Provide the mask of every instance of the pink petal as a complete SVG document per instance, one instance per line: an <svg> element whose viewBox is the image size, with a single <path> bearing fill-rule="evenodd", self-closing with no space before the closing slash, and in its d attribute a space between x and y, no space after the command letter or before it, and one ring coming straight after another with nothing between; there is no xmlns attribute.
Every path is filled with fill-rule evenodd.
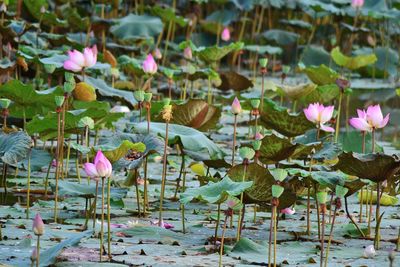
<svg viewBox="0 0 400 267"><path fill-rule="evenodd" d="M143 60L142 68L144 72L150 74L154 74L156 73L158 68L156 63L152 55L150 54L149 53L147 57L144 62Z"/></svg>
<svg viewBox="0 0 400 267"><path fill-rule="evenodd" d="M349 124L353 127L361 131L371 131L371 127L370 126L366 120L361 118L352 118L349 120Z"/></svg>
<svg viewBox="0 0 400 267"><path fill-rule="evenodd" d="M82 70L82 67L78 65L72 61L70 60L66 60L63 65L64 69L69 70L74 72L78 72Z"/></svg>
<svg viewBox="0 0 400 267"><path fill-rule="evenodd" d="M376 106L369 106L367 110L367 118L372 127L379 128L379 127L382 123L383 119L383 116L379 105L374 105Z"/></svg>
<svg viewBox="0 0 400 267"><path fill-rule="evenodd" d="M69 60L73 61L76 65L83 66L84 66L85 62L85 60L84 56L81 52L76 50L73 50L68 52L69 58Z"/></svg>
<svg viewBox="0 0 400 267"><path fill-rule="evenodd" d="M320 129L326 132L335 132L334 128L327 126L323 124L320 124Z"/></svg>
<svg viewBox="0 0 400 267"><path fill-rule="evenodd" d="M334 108L334 106L327 106L329 107L325 107L320 114L320 121L322 124L331 120L333 114Z"/></svg>
<svg viewBox="0 0 400 267"><path fill-rule="evenodd" d="M307 108L303 110L305 115L308 120L314 123L318 122L319 113L318 110L318 104L310 104Z"/></svg>
<svg viewBox="0 0 400 267"><path fill-rule="evenodd" d="M380 125L379 129L380 128L382 128L386 126L389 121L390 115L390 113L388 113L385 117Z"/></svg>
<svg viewBox="0 0 400 267"><path fill-rule="evenodd" d="M236 115L240 113L241 113L242 110L240 102L236 96L232 103L231 108L231 112Z"/></svg>
<svg viewBox="0 0 400 267"><path fill-rule="evenodd" d="M365 118L367 118L367 114L365 110L363 110L357 109L357 113L359 118L367 119Z"/></svg>
<svg viewBox="0 0 400 267"><path fill-rule="evenodd" d="M295 213L295 209L287 208L283 209L280 211L280 213L289 215L293 215Z"/></svg>
<svg viewBox="0 0 400 267"><path fill-rule="evenodd" d="M228 28L226 27L225 27L222 32L221 35L221 39L224 41L229 41L230 39L230 32Z"/></svg>
<svg viewBox="0 0 400 267"><path fill-rule="evenodd" d="M96 167L93 163L84 163L84 170L87 175L87 176L95 178L93 177L99 177L99 173L98 175Z"/></svg>
<svg viewBox="0 0 400 267"><path fill-rule="evenodd" d="M85 67L89 68L96 64L97 58L97 54L95 54L92 48L87 47L87 48L84 49L84 53L85 63Z"/></svg>

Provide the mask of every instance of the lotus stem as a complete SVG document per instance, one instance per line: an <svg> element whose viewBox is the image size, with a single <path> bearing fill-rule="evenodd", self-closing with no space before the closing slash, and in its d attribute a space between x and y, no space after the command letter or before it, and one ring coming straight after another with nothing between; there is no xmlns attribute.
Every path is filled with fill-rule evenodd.
<svg viewBox="0 0 400 267"><path fill-rule="evenodd" d="M320 223L321 225L320 216L320 207L318 199L316 195L317 191L317 188L315 183L314 186L314 197L316 204L317 217L318 231L318 239L321 239L321 227Z"/></svg>
<svg viewBox="0 0 400 267"><path fill-rule="evenodd" d="M367 207L369 204L368 221L368 237L370 236L371 230L371 222L373 209L372 205L373 195L373 189L371 186L370 191L370 193L367 199ZM367 191L368 193L368 188Z"/></svg>
<svg viewBox="0 0 400 267"><path fill-rule="evenodd" d="M90 146L89 141L89 127L87 126L85 126L85 143L87 148L91 147ZM89 153L87 153L86 158L86 162L89 163Z"/></svg>
<svg viewBox="0 0 400 267"><path fill-rule="evenodd" d="M276 267L277 263L276 265L277 259L276 259L277 257L277 206L274 206L274 267Z"/></svg>
<svg viewBox="0 0 400 267"><path fill-rule="evenodd" d="M238 218L238 223L236 239L238 242L240 239L242 227L242 222L244 218L244 210L240 209L239 211ZM246 179L246 176L248 163L246 162L245 161L247 161L245 158L243 165L244 167L243 173L242 180L243 183ZM244 192L242 192L240 196L240 203L244 206L243 202ZM236 115L235 116L236 118Z"/></svg>
<svg viewBox="0 0 400 267"><path fill-rule="evenodd" d="M224 224L223 229L221 240L220 248L219 259L219 267L222 267L222 257L224 249L224 239L227 226L227 222L228 216L225 216Z"/></svg>
<svg viewBox="0 0 400 267"><path fill-rule="evenodd" d="M400 228L399 226L399 230L397 239L396 250L399 251L400 251Z"/></svg>
<svg viewBox="0 0 400 267"><path fill-rule="evenodd" d="M215 230L214 239L214 244L215 246L218 238L218 237L217 234L218 236L218 231L220 219L220 210L221 212L220 205L222 204L218 203L217 210L217 218Z"/></svg>
<svg viewBox="0 0 400 267"><path fill-rule="evenodd" d="M98 190L99 182L100 181L96 180L96 184L95 195L94 202L93 206L94 204L93 215L93 229L95 229L96 221L97 206Z"/></svg>
<svg viewBox="0 0 400 267"><path fill-rule="evenodd" d="M100 239L100 263L102 260L103 251L103 247L104 229L104 200L105 188L104 190L105 184L105 179L106 178L102 177L102 192L101 209L101 222Z"/></svg>
<svg viewBox="0 0 400 267"><path fill-rule="evenodd" d="M349 212L348 208L347 197L347 196L344 197L345 203L345 210L348 217L354 225L358 231L361 235L363 237L365 237L365 235L361 230L357 224L354 220Z"/></svg>
<svg viewBox="0 0 400 267"><path fill-rule="evenodd" d="M70 155L71 149L71 139L68 139L67 157L66 161L65 174L68 178L69 166ZM79 178L79 182L80 180L80 175L78 176Z"/></svg>
<svg viewBox="0 0 400 267"><path fill-rule="evenodd" d="M336 215L338 207L336 204L335 207L332 222L330 231L329 238L326 250L325 260L324 267L327 267L328 260L330 247L333 235L333 231L336 217ZM338 201L337 199L336 201Z"/></svg>
<svg viewBox="0 0 400 267"><path fill-rule="evenodd" d="M275 209L273 205L272 208L270 223L269 239L268 254L268 267L271 267L272 249L272 235L273 228L275 224L274 223L275 213Z"/></svg>
<svg viewBox="0 0 400 267"><path fill-rule="evenodd" d="M359 213L359 223L362 223L363 209L363 191L364 193L363 186L360 190L360 198Z"/></svg>
<svg viewBox="0 0 400 267"><path fill-rule="evenodd" d="M207 96L208 100L208 104L212 104L212 94L211 81L211 77L208 77L208 91Z"/></svg>
<svg viewBox="0 0 400 267"><path fill-rule="evenodd" d="M185 224L185 205L183 204L181 204L181 208L182 222L182 230L184 234L186 233ZM186 172L184 169L183 173L182 190L182 192L185 192L186 186ZM183 161L184 159L184 153L183 155Z"/></svg>
<svg viewBox="0 0 400 267"><path fill-rule="evenodd" d="M376 233L375 232L374 246L376 250L378 250L380 245L380 206L380 201L381 197L380 193L381 189L381 182L378 182L377 185L377 194L376 213L375 215L376 219L376 225L375 229Z"/></svg>
<svg viewBox="0 0 400 267"><path fill-rule="evenodd" d="M108 233L107 237L108 245L108 256L110 260L112 258L111 253L111 177L108 178L107 187L107 221Z"/></svg>
<svg viewBox="0 0 400 267"><path fill-rule="evenodd" d="M167 34L165 42L164 53L162 61L162 65L165 65L169 43L169 42L171 35L173 24L173 23L174 22L170 21L168 27Z"/></svg>
<svg viewBox="0 0 400 267"><path fill-rule="evenodd" d="M372 132L372 153L375 153L375 130L373 127Z"/></svg>
<svg viewBox="0 0 400 267"><path fill-rule="evenodd" d="M36 267L39 267L40 265L40 235L37 235L37 239L36 254L37 252L36 259Z"/></svg>
<svg viewBox="0 0 400 267"><path fill-rule="evenodd" d="M322 223L321 230L320 241L321 239L320 246L321 246L320 253L320 267L323 267L324 248L325 232L325 208L326 208L325 204L321 204L320 207L320 208L322 215Z"/></svg>
<svg viewBox="0 0 400 267"><path fill-rule="evenodd" d="M57 142L56 155L56 159L55 182L55 197L54 216L54 222L57 223L57 219L58 197L58 191L59 171L59 160L60 156L61 128L61 114L62 113L58 112L57 121L58 119L57 128Z"/></svg>
<svg viewBox="0 0 400 267"><path fill-rule="evenodd" d="M136 167L134 175L135 185L136 198L137 204L138 217L142 216L141 215L140 202L139 190L137 181L138 175L138 171Z"/></svg>
<svg viewBox="0 0 400 267"><path fill-rule="evenodd" d="M146 215L146 212L148 204L148 194L147 181L148 183L147 174L147 168L148 156L146 155L144 160L144 201L143 210L143 214Z"/></svg>
<svg viewBox="0 0 400 267"><path fill-rule="evenodd" d="M308 185L307 190L307 229L306 231L308 236L312 235L311 234L311 229L310 212L310 192L311 188L310 190L310 185Z"/></svg>
<svg viewBox="0 0 400 267"><path fill-rule="evenodd" d="M235 154L236 141L236 137L237 121L237 116L235 113L234 118L234 126L233 137L232 154L232 166L234 166Z"/></svg>
<svg viewBox="0 0 400 267"><path fill-rule="evenodd" d="M161 192L160 197L159 216L159 220L158 224L161 228L162 222L163 202L165 192L166 174L167 156L168 136L169 121L167 119L166 123L165 138L164 148L163 167L162 177Z"/></svg>
<svg viewBox="0 0 400 267"><path fill-rule="evenodd" d="M335 143L339 142L338 141L339 134L340 130L340 124L341 108L342 106L343 92L341 88L339 96L338 109L336 124L335 137Z"/></svg>
<svg viewBox="0 0 400 267"><path fill-rule="evenodd" d="M52 163L54 159L54 156L50 161L48 167L48 168L45 179L44 183L45 187L44 197L45 199L47 198L48 188L48 180L50 172L52 165Z"/></svg>
<svg viewBox="0 0 400 267"><path fill-rule="evenodd" d="M31 151L29 151L28 158L28 162L27 179L27 200L26 215L26 219L29 219L30 203L30 187L31 169Z"/></svg>

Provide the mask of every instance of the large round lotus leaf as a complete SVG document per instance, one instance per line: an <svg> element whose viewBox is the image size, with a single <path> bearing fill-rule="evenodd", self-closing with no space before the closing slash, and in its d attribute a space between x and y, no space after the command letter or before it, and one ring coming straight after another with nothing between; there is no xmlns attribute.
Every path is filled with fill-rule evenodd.
<svg viewBox="0 0 400 267"><path fill-rule="evenodd" d="M117 24L111 27L110 31L113 35L122 40L139 39L146 39L151 38L160 34L163 29L163 24L160 18L146 15L138 15L130 14L127 16L116 20Z"/></svg>
<svg viewBox="0 0 400 267"><path fill-rule="evenodd" d="M279 45L283 45L282 46L291 44L296 43L296 42L299 37L299 35L295 33L287 31L281 30L269 30L262 33L262 35L263 37L270 41L274 41L275 42Z"/></svg>
<svg viewBox="0 0 400 267"><path fill-rule="evenodd" d="M328 52L321 46L310 45L310 46L305 49L301 57L302 61L300 62L305 66L320 66L321 64L330 65L331 59L329 52Z"/></svg>
<svg viewBox="0 0 400 267"><path fill-rule="evenodd" d="M260 121L265 127L269 129L273 129L282 134L288 137L294 137L305 133L306 131L315 127L315 125L308 121L303 113L297 114L290 114L286 108L279 106L274 102L265 98L264 103L264 109L261 114Z"/></svg>
<svg viewBox="0 0 400 267"><path fill-rule="evenodd" d="M231 90L238 91L245 90L254 86L251 80L246 77L245 76L233 71L229 71L227 72L223 72L219 73L222 83L216 88L223 90Z"/></svg>
<svg viewBox="0 0 400 267"><path fill-rule="evenodd" d="M232 43L226 46L218 47L219 46L202 47L196 48L193 52L202 60L208 63L217 62L228 54L234 51L236 51L242 49L244 45L242 42L235 42L237 43Z"/></svg>
<svg viewBox="0 0 400 267"><path fill-rule="evenodd" d="M394 50L388 47L377 47L374 49L365 47L355 51L355 55L359 55L375 53L377 60L375 64L367 66L361 69L360 68L360 73L364 75L368 75L370 77L374 75L377 78L382 78L390 76L395 76L397 73L397 65L399 61L399 54Z"/></svg>
<svg viewBox="0 0 400 267"><path fill-rule="evenodd" d="M15 132L8 134L1 132L0 135L0 158L2 162L13 165L22 160L26 158L31 147L32 139L24 132Z"/></svg>
<svg viewBox="0 0 400 267"><path fill-rule="evenodd" d="M327 84L329 85L317 86L315 90L314 90L308 94L300 98L299 101L305 105L303 106L305 106L311 103L326 103L328 104L339 96L340 92L340 91L339 87L335 84Z"/></svg>
<svg viewBox="0 0 400 267"><path fill-rule="evenodd" d="M209 105L206 101L198 99L191 99L183 104L173 104L172 107L173 113L173 117L171 123L182 125L197 129L201 131L206 131L214 127L218 121L221 114L221 110L215 106ZM163 121L160 114L156 119L156 121Z"/></svg>
<svg viewBox="0 0 400 267"><path fill-rule="evenodd" d="M220 181L216 183L210 182L207 185L196 188L190 188L180 195L180 203L186 204L192 200L197 199L206 201L210 203L221 203L225 201L229 196L237 196L252 186L253 182L249 181L243 182L236 182L232 181L229 177L226 177Z"/></svg>
<svg viewBox="0 0 400 267"><path fill-rule="evenodd" d="M400 169L400 163L399 158L379 153L373 154L361 154L349 152L339 155L339 162L333 167L347 174L356 176L362 179L368 179L374 182L381 182L385 180L393 177Z"/></svg>
<svg viewBox="0 0 400 267"><path fill-rule="evenodd" d="M330 68L323 64L322 65L316 66L312 66L308 67L303 70L311 81L316 84L319 85L326 85L335 83L337 78L339 77L339 74Z"/></svg>
<svg viewBox="0 0 400 267"><path fill-rule="evenodd" d="M267 169L255 163L252 163L247 166L245 181L253 181L253 185L245 191L245 196L244 203L248 204L253 203L258 203L269 204L272 198L272 185L276 184L274 178ZM296 200L296 195L289 188L285 188L285 190L280 198L279 209L285 208L291 206ZM227 174L232 180L237 181L242 181L244 172L244 164L240 164L233 167L229 170Z"/></svg>
<svg viewBox="0 0 400 267"><path fill-rule="evenodd" d="M312 83L306 83L308 84L290 85L281 85L278 90L279 93L284 95L288 97L293 100L296 100L309 94L314 91L317 87L317 85Z"/></svg>
<svg viewBox="0 0 400 267"><path fill-rule="evenodd" d="M335 47L331 52L332 59L334 60L337 65L353 70L375 63L377 60L377 58L375 54L370 54L358 55L354 57L349 57L345 55L341 52L339 47Z"/></svg>
<svg viewBox="0 0 400 267"><path fill-rule="evenodd" d="M168 143L175 143L179 142L183 145L184 149L202 153L208 154L211 159L220 159L224 157L225 153L213 142L209 139L201 132L195 129L188 127L180 125L174 124L169 124L168 137ZM150 133L161 136L161 137L165 138L166 123L162 123L152 122L150 125ZM133 126L133 130L139 133L146 134L147 132L147 122L141 122Z"/></svg>
<svg viewBox="0 0 400 267"><path fill-rule="evenodd" d="M149 8L150 13L153 15L161 18L163 22L167 23L172 22L180 26L181 27L183 27L187 25L187 19L181 16L176 15L176 14L173 8L164 8L158 5L154 5L153 7Z"/></svg>
<svg viewBox="0 0 400 267"><path fill-rule="evenodd" d="M256 45L247 45L244 47L244 51L245 50L258 53L260 55L268 54L271 55L278 55L282 54L283 51L282 48L268 45L262 45L264 46Z"/></svg>

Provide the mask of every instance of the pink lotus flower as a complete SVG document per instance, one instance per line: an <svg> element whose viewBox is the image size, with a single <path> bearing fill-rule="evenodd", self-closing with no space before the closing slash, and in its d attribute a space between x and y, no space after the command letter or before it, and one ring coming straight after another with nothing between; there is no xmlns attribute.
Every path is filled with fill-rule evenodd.
<svg viewBox="0 0 400 267"><path fill-rule="evenodd" d="M226 202L228 203L226 203L229 209L233 209L237 204L237 202L233 199L231 199Z"/></svg>
<svg viewBox="0 0 400 267"><path fill-rule="evenodd" d="M384 117L383 116L381 109L379 105L374 105L376 106L368 106L367 111L363 110L357 110L358 116L350 119L349 122L351 126L361 131L372 131L372 130L385 127L389 121L390 115L390 113L388 114Z"/></svg>
<svg viewBox="0 0 400 267"><path fill-rule="evenodd" d="M107 178L111 176L112 172L112 166L110 162L104 155L100 149L97 153L93 163L85 163L84 165L84 169L87 175L93 179L98 179L101 177L105 177Z"/></svg>
<svg viewBox="0 0 400 267"><path fill-rule="evenodd" d="M156 48L153 53L154 54L154 58L159 59L161 59L162 58L162 54L160 50L157 48Z"/></svg>
<svg viewBox="0 0 400 267"><path fill-rule="evenodd" d="M97 61L97 48L98 47L94 46L92 48L88 47L86 47L82 54L80 51L74 50L68 52L69 59L65 61L63 65L64 69L69 70L74 72L78 72L81 71L86 68L89 68L95 65Z"/></svg>
<svg viewBox="0 0 400 267"><path fill-rule="evenodd" d="M221 39L224 41L229 41L230 39L230 32L228 28L226 27L225 27L222 32L221 35Z"/></svg>
<svg viewBox="0 0 400 267"><path fill-rule="evenodd" d="M174 225L173 225L169 223L167 223L163 221L161 221L161 227L165 228L166 229L170 229L174 228ZM157 225L158 227L159 221L151 221L151 223L150 221L151 225Z"/></svg>
<svg viewBox="0 0 400 267"><path fill-rule="evenodd" d="M185 48L183 52L184 58L189 59L187 60L191 60L193 56L192 55L192 50L189 46Z"/></svg>
<svg viewBox="0 0 400 267"><path fill-rule="evenodd" d="M352 0L352 3L351 4L353 8L361 8L364 4L364 0Z"/></svg>
<svg viewBox="0 0 400 267"><path fill-rule="evenodd" d="M287 208L280 210L280 212L281 214L292 215L295 213L295 209Z"/></svg>
<svg viewBox="0 0 400 267"><path fill-rule="evenodd" d="M152 55L150 54L149 53L145 61L143 61L142 67L143 71L147 74L151 74L152 75L156 73L158 68L156 63Z"/></svg>
<svg viewBox="0 0 400 267"><path fill-rule="evenodd" d="M39 236L44 234L45 230L44 226L45 226L43 221L40 215L41 214L36 214L34 220L33 219L33 224L32 228L35 235Z"/></svg>
<svg viewBox="0 0 400 267"><path fill-rule="evenodd" d="M236 96L231 106L231 110L232 114L237 115L240 113L241 113L242 109L239 101Z"/></svg>
<svg viewBox="0 0 400 267"><path fill-rule="evenodd" d="M258 131L255 135L255 140L259 140L263 139L264 136L260 133Z"/></svg>
<svg viewBox="0 0 400 267"><path fill-rule="evenodd" d="M324 105L318 103L314 103L307 106L309 107L303 110L305 115L308 120L314 123L322 130L328 132L334 132L335 130L331 127L325 125L325 123L329 122L333 116L334 106L330 106L324 107Z"/></svg>
<svg viewBox="0 0 400 267"><path fill-rule="evenodd" d="M376 254L376 253L375 249L373 245L370 245L366 247L364 251L363 256L366 258L374 258Z"/></svg>

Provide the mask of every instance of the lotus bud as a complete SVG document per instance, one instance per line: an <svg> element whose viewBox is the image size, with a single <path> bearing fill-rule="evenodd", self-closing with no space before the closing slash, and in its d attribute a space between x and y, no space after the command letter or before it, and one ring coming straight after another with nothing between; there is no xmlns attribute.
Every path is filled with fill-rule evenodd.
<svg viewBox="0 0 400 267"><path fill-rule="evenodd" d="M55 96L55 102L57 107L60 107L64 104L65 98L64 96Z"/></svg>
<svg viewBox="0 0 400 267"><path fill-rule="evenodd" d="M161 59L162 58L162 54L160 50L161 49L156 48L153 53L155 59Z"/></svg>
<svg viewBox="0 0 400 267"><path fill-rule="evenodd" d="M22 57L17 57L17 60L16 61L18 66L22 67L25 72L28 71L28 65L24 58Z"/></svg>
<svg viewBox="0 0 400 267"><path fill-rule="evenodd" d="M134 96L135 100L139 102L143 102L144 101L144 97L145 93L143 90L138 90L134 92Z"/></svg>
<svg viewBox="0 0 400 267"><path fill-rule="evenodd" d="M64 81L64 87L63 85L64 92L69 93L67 94L71 94L73 90L74 90L76 86L75 81L71 82L70 81L66 81L65 83Z"/></svg>
<svg viewBox="0 0 400 267"><path fill-rule="evenodd" d="M163 105L166 106L170 105L171 99L169 98L164 98L163 101Z"/></svg>
<svg viewBox="0 0 400 267"><path fill-rule="evenodd" d="M164 105L162 112L162 117L165 121L169 122L172 118L172 105Z"/></svg>
<svg viewBox="0 0 400 267"><path fill-rule="evenodd" d="M83 128L87 127L92 130L93 128L94 130L94 120L90 117L87 116L83 117L79 120L78 125L79 128Z"/></svg>
<svg viewBox="0 0 400 267"><path fill-rule="evenodd" d="M288 175L287 171L283 169L277 168L275 169L270 170L271 175L273 176L276 181L280 181L281 182L285 180Z"/></svg>
<svg viewBox="0 0 400 267"><path fill-rule="evenodd" d="M342 90L343 90L350 87L350 82L348 80L340 78L337 78L335 82L338 87Z"/></svg>
<svg viewBox="0 0 400 267"><path fill-rule="evenodd" d="M105 177L107 178L111 176L112 172L112 166L110 162L104 155L101 150L99 150L96 155L95 159L94 160L94 164L96 168L97 173L99 177Z"/></svg>
<svg viewBox="0 0 400 267"><path fill-rule="evenodd" d="M241 157L241 158L249 160L253 159L254 155L255 155L255 151L251 148L247 147L241 147L239 150L239 154Z"/></svg>
<svg viewBox="0 0 400 267"><path fill-rule="evenodd" d="M110 73L114 79L119 79L120 75L120 73L118 69L119 68L111 68Z"/></svg>
<svg viewBox="0 0 400 267"><path fill-rule="evenodd" d="M47 11L46 10L45 6L41 6L40 11L41 14L43 14Z"/></svg>
<svg viewBox="0 0 400 267"><path fill-rule="evenodd" d="M251 105L253 109L258 109L260 104L260 100L258 99L252 99L251 101Z"/></svg>
<svg viewBox="0 0 400 267"><path fill-rule="evenodd" d="M52 64L44 64L44 68L46 73L48 74L52 74L55 70L56 69L56 65Z"/></svg>
<svg viewBox="0 0 400 267"><path fill-rule="evenodd" d="M259 140L263 139L264 136L260 133L258 131L255 135L255 140Z"/></svg>
<svg viewBox="0 0 400 267"><path fill-rule="evenodd" d="M0 107L3 109L8 109L9 105L10 107L11 102L12 101L6 98L1 98L0 101Z"/></svg>
<svg viewBox="0 0 400 267"><path fill-rule="evenodd" d="M7 12L7 7L6 3L3 2L1 6L0 7L0 12L5 13Z"/></svg>
<svg viewBox="0 0 400 267"><path fill-rule="evenodd" d="M189 46L185 48L183 52L184 58L189 59L187 60L191 60L193 56L192 54L192 50L190 46Z"/></svg>
<svg viewBox="0 0 400 267"><path fill-rule="evenodd" d="M255 151L259 151L261 147L262 143L262 141L260 140L255 140L252 142L253 148Z"/></svg>
<svg viewBox="0 0 400 267"><path fill-rule="evenodd" d="M69 72L65 72L64 75L66 81L71 82L75 82L74 75L73 73Z"/></svg>
<svg viewBox="0 0 400 267"><path fill-rule="evenodd" d="M268 58L261 58L260 60L259 58L259 63L262 68L266 68L268 63Z"/></svg>
<svg viewBox="0 0 400 267"><path fill-rule="evenodd" d="M31 261L34 262L37 260L37 247L35 246L32 251L30 258Z"/></svg>
<svg viewBox="0 0 400 267"><path fill-rule="evenodd" d="M229 209L233 209L238 203L239 202L235 201L235 199L231 198L233 199L228 199L227 201L227 205Z"/></svg>
<svg viewBox="0 0 400 267"><path fill-rule="evenodd" d="M327 192L323 191L321 191L317 193L316 196L319 203L320 204L325 204L327 201Z"/></svg>
<svg viewBox="0 0 400 267"><path fill-rule="evenodd" d="M152 55L150 54L148 54L147 58L143 61L142 68L145 73L148 74L152 75L156 73L158 68L156 63Z"/></svg>
<svg viewBox="0 0 400 267"><path fill-rule="evenodd" d="M226 27L225 27L222 32L221 35L221 39L224 41L229 41L230 39L230 32L228 28Z"/></svg>
<svg viewBox="0 0 400 267"><path fill-rule="evenodd" d="M292 209L288 207L288 208L283 209L279 212L282 214L289 215L293 215L295 213L295 209L294 208Z"/></svg>
<svg viewBox="0 0 400 267"><path fill-rule="evenodd" d="M336 185L335 192L335 193L337 197L342 198L346 195L349 190L348 188L338 185Z"/></svg>
<svg viewBox="0 0 400 267"><path fill-rule="evenodd" d="M81 83L76 84L75 88L73 92L73 95L76 100L87 102L91 102L96 100L97 98L95 88L91 85L87 83L83 82L79 82Z"/></svg>
<svg viewBox="0 0 400 267"><path fill-rule="evenodd" d="M241 113L242 111L242 109L239 101L236 96L231 106L231 110L232 114L237 115Z"/></svg>
<svg viewBox="0 0 400 267"><path fill-rule="evenodd" d="M146 93L144 95L144 101L149 102L151 102L152 98L152 93L150 92Z"/></svg>
<svg viewBox="0 0 400 267"><path fill-rule="evenodd" d="M45 226L41 217L40 214L36 214L34 220L33 219L33 224L32 228L35 235L40 236L44 234L45 230L44 226Z"/></svg>
<svg viewBox="0 0 400 267"><path fill-rule="evenodd" d="M168 77L166 78L172 79L174 75L174 71L172 69L166 68L164 70L164 74Z"/></svg>
<svg viewBox="0 0 400 267"><path fill-rule="evenodd" d="M364 4L364 0L352 0L351 5L352 7L358 9L358 8L362 8Z"/></svg>
<svg viewBox="0 0 400 267"><path fill-rule="evenodd" d="M282 194L284 192L284 188L282 186L278 185L272 185L272 196L275 198L279 198Z"/></svg>
<svg viewBox="0 0 400 267"><path fill-rule="evenodd" d="M116 59L112 53L108 50L105 50L103 57L104 56L105 63L106 62L111 65L112 68L116 68L118 64L118 63Z"/></svg>
<svg viewBox="0 0 400 267"><path fill-rule="evenodd" d="M282 68L282 72L286 75L289 73L291 68L289 67L291 66L284 65Z"/></svg>
<svg viewBox="0 0 400 267"><path fill-rule="evenodd" d="M375 249L373 245L368 245L370 246L367 246L364 250L363 256L366 258L374 258L376 254L376 253Z"/></svg>

